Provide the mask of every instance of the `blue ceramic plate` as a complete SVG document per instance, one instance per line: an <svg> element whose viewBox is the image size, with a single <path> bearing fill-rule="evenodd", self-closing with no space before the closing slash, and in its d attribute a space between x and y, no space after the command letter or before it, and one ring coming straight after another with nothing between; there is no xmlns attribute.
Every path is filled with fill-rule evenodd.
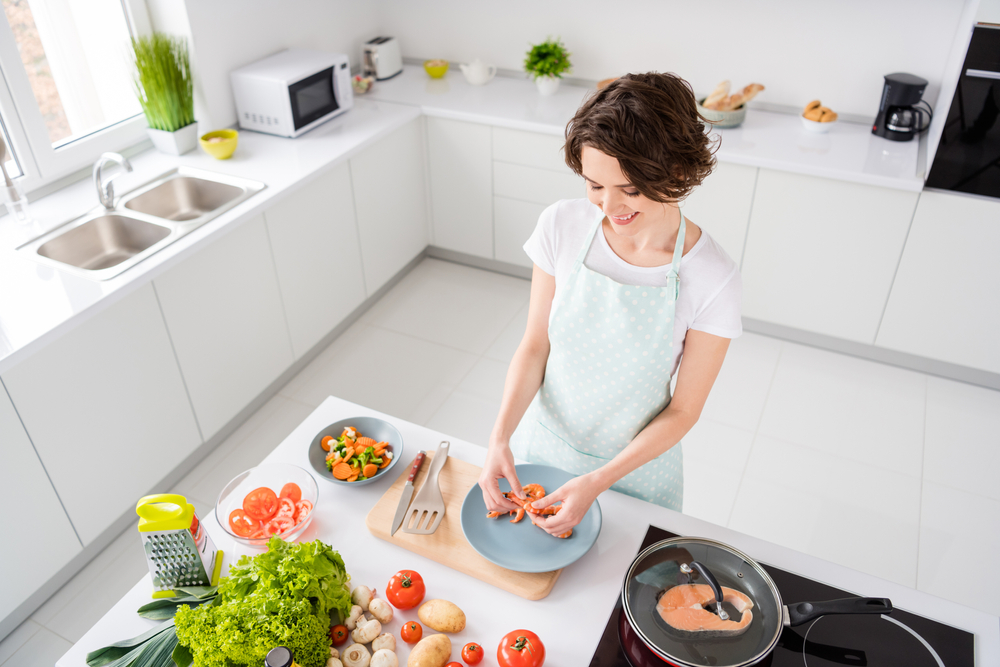
<svg viewBox="0 0 1000 667"><path fill-rule="evenodd" d="M475 550L486 559L509 570L530 573L553 571L568 566L586 554L595 543L601 530L602 516L599 504L596 500L580 522L573 530L573 535L566 539L559 539L534 526L527 517L513 525L506 515L498 519L489 519L480 487L476 485L471 488L464 501L461 513L461 524L465 537ZM517 475L522 484L539 483L550 493L575 476L555 467L532 464L516 465ZM511 490L505 479L499 481L502 491Z"/></svg>
<svg viewBox="0 0 1000 667"><path fill-rule="evenodd" d="M309 447L309 460L318 477L334 484L348 486L359 486L385 479L394 479L389 473L400 459L403 451L403 442L399 431L386 421L372 417L354 417L334 422L315 435ZM325 461L328 453L321 448L321 441L327 434L337 438L347 426L354 427L363 436L371 437L377 441L384 441L389 443L393 456L391 463L385 469L380 469L376 475L365 480L350 482L336 479L327 468Z"/></svg>

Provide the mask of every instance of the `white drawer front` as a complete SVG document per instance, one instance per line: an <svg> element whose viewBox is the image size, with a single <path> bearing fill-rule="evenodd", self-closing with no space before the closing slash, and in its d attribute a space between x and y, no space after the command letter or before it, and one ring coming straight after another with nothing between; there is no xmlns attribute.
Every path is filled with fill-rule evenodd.
<svg viewBox="0 0 1000 667"><path fill-rule="evenodd" d="M548 205L562 199L572 199L585 197L586 193L583 179L571 173L560 173L548 170L505 163L494 161L494 195L540 204Z"/></svg>
<svg viewBox="0 0 1000 667"><path fill-rule="evenodd" d="M530 268L534 265L522 247L534 230L545 205L494 196L495 246L495 259Z"/></svg>
<svg viewBox="0 0 1000 667"><path fill-rule="evenodd" d="M568 173L573 173L565 163L563 150L564 138L560 136L555 136L504 128L493 127L493 158L499 161Z"/></svg>

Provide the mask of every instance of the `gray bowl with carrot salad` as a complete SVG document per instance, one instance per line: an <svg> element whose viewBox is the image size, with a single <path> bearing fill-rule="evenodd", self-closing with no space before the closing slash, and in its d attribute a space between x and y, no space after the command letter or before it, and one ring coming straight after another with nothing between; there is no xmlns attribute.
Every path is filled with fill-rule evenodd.
<svg viewBox="0 0 1000 667"><path fill-rule="evenodd" d="M386 421L372 417L354 417L338 421L324 428L313 438L309 452L310 464L322 478L337 484L353 485L366 484L381 478L394 466L402 454L403 442L399 431Z"/></svg>

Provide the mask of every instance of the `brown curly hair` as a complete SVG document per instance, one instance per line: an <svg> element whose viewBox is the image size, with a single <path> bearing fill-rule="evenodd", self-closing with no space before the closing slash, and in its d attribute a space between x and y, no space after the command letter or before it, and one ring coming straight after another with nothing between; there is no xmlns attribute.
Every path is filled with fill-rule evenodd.
<svg viewBox="0 0 1000 667"><path fill-rule="evenodd" d="M582 176L581 152L584 146L590 146L618 160L623 173L640 193L651 200L659 202L681 201L710 174L715 165L714 149L696 107L695 95L689 83L674 74L650 72L624 75L589 97L580 107L565 129L565 161L574 172Z"/></svg>

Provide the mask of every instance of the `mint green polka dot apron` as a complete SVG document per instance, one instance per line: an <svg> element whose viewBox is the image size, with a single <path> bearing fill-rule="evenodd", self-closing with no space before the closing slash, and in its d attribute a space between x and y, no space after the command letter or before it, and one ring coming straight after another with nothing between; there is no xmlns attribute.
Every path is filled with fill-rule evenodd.
<svg viewBox="0 0 1000 667"><path fill-rule="evenodd" d="M548 330L550 349L543 383L510 441L514 456L535 463L551 465L577 475L593 471L617 455L670 401L675 306L679 291L679 271L683 252L686 224L682 213L666 287L624 285L587 268L583 262L596 234L601 232L604 216L602 211L579 253L567 282L556 291ZM611 489L680 511L683 499L683 462L680 443L616 482Z"/></svg>

